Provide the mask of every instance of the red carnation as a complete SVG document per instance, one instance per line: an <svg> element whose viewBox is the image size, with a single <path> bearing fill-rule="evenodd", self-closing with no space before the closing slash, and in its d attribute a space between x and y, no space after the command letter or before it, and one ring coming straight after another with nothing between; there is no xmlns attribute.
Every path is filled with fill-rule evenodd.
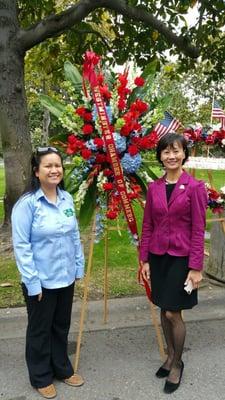
<svg viewBox="0 0 225 400"><path fill-rule="evenodd" d="M83 115L83 119L86 121L91 121L92 119L92 113L90 112L85 112Z"/></svg>
<svg viewBox="0 0 225 400"><path fill-rule="evenodd" d="M121 111L125 109L126 105L126 101L122 98L120 98L118 102L118 109Z"/></svg>
<svg viewBox="0 0 225 400"><path fill-rule="evenodd" d="M113 175L113 171L109 169L105 169L103 172L103 175L109 177L107 176L112 176Z"/></svg>
<svg viewBox="0 0 225 400"><path fill-rule="evenodd" d="M82 129L82 130L85 135L88 135L94 132L92 131L94 130L92 125L90 124L85 124Z"/></svg>
<svg viewBox="0 0 225 400"><path fill-rule="evenodd" d="M74 134L68 136L68 146L66 151L68 155L74 154L78 152L82 149L85 147L83 146L85 146L83 141L78 139L77 138Z"/></svg>
<svg viewBox="0 0 225 400"><path fill-rule="evenodd" d="M141 77L136 77L134 81L135 85L140 87L144 85L145 84L145 80Z"/></svg>
<svg viewBox="0 0 225 400"><path fill-rule="evenodd" d="M86 160L88 160L91 156L92 153L91 150L87 149L83 149L81 152L81 156Z"/></svg>
<svg viewBox="0 0 225 400"><path fill-rule="evenodd" d="M215 140L216 138L214 134L209 135L206 139L205 142L207 145L211 145L215 143Z"/></svg>
<svg viewBox="0 0 225 400"><path fill-rule="evenodd" d="M110 210L111 211L107 211L106 216L107 218L113 220L117 218L118 213L116 211Z"/></svg>
<svg viewBox="0 0 225 400"><path fill-rule="evenodd" d="M79 115L79 116L83 118L83 117L86 112L85 107L78 107L75 111L75 113Z"/></svg>
<svg viewBox="0 0 225 400"><path fill-rule="evenodd" d="M72 134L68 136L68 143L72 144L76 143L77 138L76 137L74 134Z"/></svg>
<svg viewBox="0 0 225 400"><path fill-rule="evenodd" d="M100 87L100 91L103 97L108 100L110 99L112 95L111 94L109 90L108 89L107 85L102 86Z"/></svg>
<svg viewBox="0 0 225 400"><path fill-rule="evenodd" d="M103 189L107 191L109 191L113 189L113 184L109 182L108 183L104 183L103 185Z"/></svg>
<svg viewBox="0 0 225 400"><path fill-rule="evenodd" d="M75 154L74 153L73 147L72 149L69 145L66 150L66 153L69 155Z"/></svg>
<svg viewBox="0 0 225 400"><path fill-rule="evenodd" d="M104 81L104 78L103 74L98 74L97 76L98 84L102 86Z"/></svg>
<svg viewBox="0 0 225 400"><path fill-rule="evenodd" d="M138 146L142 149L148 150L156 147L156 145L158 142L158 136L156 132L154 130L147 135L139 139Z"/></svg>
<svg viewBox="0 0 225 400"><path fill-rule="evenodd" d="M138 152L138 147L135 145L131 145L128 147L128 151L131 156L133 156L137 154Z"/></svg>
<svg viewBox="0 0 225 400"><path fill-rule="evenodd" d="M148 104L139 99L136 100L136 101L131 104L130 110L133 111L137 111L141 113L143 113L147 111L148 109Z"/></svg>
<svg viewBox="0 0 225 400"><path fill-rule="evenodd" d="M104 144L103 139L99 138L94 138L93 141L95 145L99 148L103 147Z"/></svg>
<svg viewBox="0 0 225 400"><path fill-rule="evenodd" d="M97 154L96 157L96 163L102 163L106 162L106 155L102 154Z"/></svg>
<svg viewBox="0 0 225 400"><path fill-rule="evenodd" d="M220 195L216 190L209 188L208 190L210 199L215 200L217 200L220 196Z"/></svg>

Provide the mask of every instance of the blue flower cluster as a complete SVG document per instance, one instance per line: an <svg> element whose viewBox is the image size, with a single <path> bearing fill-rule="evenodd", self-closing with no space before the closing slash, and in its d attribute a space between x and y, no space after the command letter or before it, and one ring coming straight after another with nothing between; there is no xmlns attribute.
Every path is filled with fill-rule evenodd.
<svg viewBox="0 0 225 400"><path fill-rule="evenodd" d="M121 160L121 164L125 173L134 173L140 168L142 161L141 155L139 154L132 156L130 154L126 153L122 158Z"/></svg>
<svg viewBox="0 0 225 400"><path fill-rule="evenodd" d="M81 168L77 168L77 166L74 168L70 176L70 180L73 181L80 183L83 181L84 177L84 175L88 173L90 170L90 168L86 165L84 164Z"/></svg>
<svg viewBox="0 0 225 400"><path fill-rule="evenodd" d="M116 148L116 149L119 154L125 151L126 149L126 139L125 137L120 135L119 133L115 132L114 131L113 136L114 140Z"/></svg>
<svg viewBox="0 0 225 400"><path fill-rule="evenodd" d="M90 140L86 142L86 147L91 150L93 151L97 151L97 149L98 149L93 140L94 139L90 139Z"/></svg>

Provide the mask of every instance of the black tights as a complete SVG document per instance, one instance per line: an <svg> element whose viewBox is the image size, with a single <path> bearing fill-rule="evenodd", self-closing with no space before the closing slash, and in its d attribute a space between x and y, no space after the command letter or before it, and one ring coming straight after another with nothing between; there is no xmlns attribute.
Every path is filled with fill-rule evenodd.
<svg viewBox="0 0 225 400"><path fill-rule="evenodd" d="M177 383L179 379L181 365L181 361L184 345L186 333L186 329L185 324L182 318L181 311L169 311L161 310L161 323L163 331L167 346L167 359L163 365L164 368L170 370L169 380L175 383Z"/></svg>

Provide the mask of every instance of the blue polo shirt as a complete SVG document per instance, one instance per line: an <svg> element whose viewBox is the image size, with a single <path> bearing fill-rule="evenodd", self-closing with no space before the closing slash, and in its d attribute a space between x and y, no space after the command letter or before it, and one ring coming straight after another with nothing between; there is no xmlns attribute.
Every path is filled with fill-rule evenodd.
<svg viewBox="0 0 225 400"><path fill-rule="evenodd" d="M73 283L75 279L83 277L84 271L84 257L80 239L79 231L74 209L73 198L68 192L57 188L57 200L55 204L48 200L41 189L33 193L28 193L21 197L13 207L12 216L12 235L14 251L17 265L21 275L22 281L26 286L28 290L28 295L36 295L42 292L42 288L54 289L68 286Z"/></svg>

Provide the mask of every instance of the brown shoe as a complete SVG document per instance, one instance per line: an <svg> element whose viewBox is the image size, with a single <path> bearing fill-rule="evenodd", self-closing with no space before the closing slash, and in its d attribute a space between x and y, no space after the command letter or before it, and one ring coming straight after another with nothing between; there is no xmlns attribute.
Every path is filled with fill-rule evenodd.
<svg viewBox="0 0 225 400"><path fill-rule="evenodd" d="M84 384L84 380L81 376L77 374L73 374L72 376L68 378L63 380L64 382L65 383L72 386L77 387L82 386Z"/></svg>
<svg viewBox="0 0 225 400"><path fill-rule="evenodd" d="M52 398L56 397L57 393L56 394L56 390L53 384L49 384L51 385L41 388L37 388L37 390L41 396L48 399L52 399Z"/></svg>

